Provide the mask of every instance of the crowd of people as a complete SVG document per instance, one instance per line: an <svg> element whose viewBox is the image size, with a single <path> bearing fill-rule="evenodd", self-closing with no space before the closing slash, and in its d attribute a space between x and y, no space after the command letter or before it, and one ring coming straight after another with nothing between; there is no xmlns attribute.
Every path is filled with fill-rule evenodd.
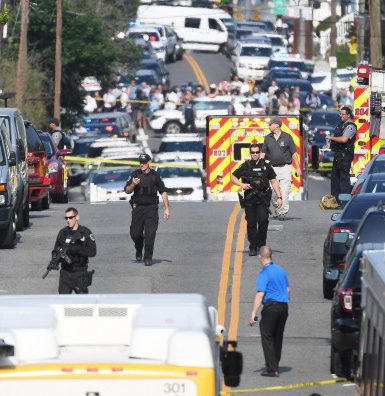
<svg viewBox="0 0 385 396"><path fill-rule="evenodd" d="M157 109L174 109L181 105L190 104L193 100L205 97L212 98L232 97L228 110L229 115L247 115L252 113L251 101L255 102L252 107L264 108L266 114L273 115L277 114L284 115L299 115L303 107L312 110L323 108L319 94L314 90L308 93L302 103L301 100L299 87L287 87L281 90L275 80L265 91L251 79L242 80L236 75L229 81L224 80L216 84L210 84L209 89L205 90L201 85L190 82L185 86L176 85L167 89L163 84L149 86L145 81L137 85L133 79L128 86L110 88L103 94L98 91L86 94L84 109L85 113L121 111L130 113L137 126L143 128L148 126L148 120ZM336 109L342 106L353 106L353 87L339 90L335 105ZM239 100L243 96L247 100Z"/></svg>

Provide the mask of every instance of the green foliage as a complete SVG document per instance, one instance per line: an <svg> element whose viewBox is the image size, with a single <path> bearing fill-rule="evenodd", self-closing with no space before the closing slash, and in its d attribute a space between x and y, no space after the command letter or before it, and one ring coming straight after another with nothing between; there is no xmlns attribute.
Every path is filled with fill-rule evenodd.
<svg viewBox="0 0 385 396"><path fill-rule="evenodd" d="M350 53L348 45L343 45L345 46L337 46L337 62L338 68L345 68L350 66L355 67L356 65L357 55L353 54Z"/></svg>
<svg viewBox="0 0 385 396"><path fill-rule="evenodd" d="M115 38L118 31L126 31L129 20L135 16L139 0L63 0L63 14L61 106L64 110L67 118L73 116L82 111L84 92L81 88L81 80L87 76L96 76L106 87L113 78L113 72L125 66L130 66L138 60L138 51L125 40L119 40ZM29 15L28 44L28 54L32 54L34 58L38 59L46 77L44 85L48 113L52 115L55 65L56 17L56 0L36 0L31 5ZM16 19L19 2L11 0L10 6L11 18L10 25L11 37L8 43L9 53L17 57L18 38L20 26L20 16Z"/></svg>
<svg viewBox="0 0 385 396"><path fill-rule="evenodd" d="M327 18L320 22L318 26L317 26L315 30L318 36L319 36L321 31L324 31L330 28L331 24L331 17L327 17ZM337 21L341 18L338 16L336 16L336 21Z"/></svg>
<svg viewBox="0 0 385 396"><path fill-rule="evenodd" d="M44 93L44 82L46 78L45 74L41 71L36 63L33 59L29 59L26 69L25 78L25 91L26 93L24 98L23 113L24 118L32 121L37 128L42 128L45 124L48 115L46 105L47 99ZM16 78L17 61L11 59L6 57L0 57L0 74L2 77L2 87L3 92L15 92ZM15 98L13 98L8 101L8 107L15 107ZM0 102L1 107L4 104Z"/></svg>
<svg viewBox="0 0 385 396"><path fill-rule="evenodd" d="M9 20L9 13L7 9L8 8L4 8L0 13L0 25L2 26L6 25Z"/></svg>

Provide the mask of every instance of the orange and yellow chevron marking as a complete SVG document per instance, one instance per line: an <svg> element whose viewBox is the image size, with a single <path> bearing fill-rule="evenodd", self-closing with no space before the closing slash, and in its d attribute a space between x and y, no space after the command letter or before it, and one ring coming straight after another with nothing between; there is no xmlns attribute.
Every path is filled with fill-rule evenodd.
<svg viewBox="0 0 385 396"><path fill-rule="evenodd" d="M237 154L240 158L234 158L234 150L235 144L250 143L262 143L266 135L270 133L268 123L272 117L268 116L230 116L220 117L214 116L209 118L209 126L207 146L207 157L208 161L207 174L208 184L212 193L224 192L228 191L235 192L240 190L239 187L231 184L230 179L231 174L238 168L243 161L247 148L242 146L237 149ZM301 166L304 166L303 145L303 140L300 134L300 121L298 117L281 117L282 123L282 130L292 136L300 158ZM295 171L293 168L292 177L292 192L299 192L304 178L295 176Z"/></svg>

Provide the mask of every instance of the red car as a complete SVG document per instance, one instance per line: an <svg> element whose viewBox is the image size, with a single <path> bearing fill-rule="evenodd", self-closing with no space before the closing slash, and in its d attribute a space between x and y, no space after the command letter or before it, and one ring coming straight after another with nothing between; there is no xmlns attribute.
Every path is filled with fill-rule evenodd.
<svg viewBox="0 0 385 396"><path fill-rule="evenodd" d="M39 135L44 145L47 154L48 162L48 172L51 183L50 195L53 202L66 203L68 202L68 169L63 157L72 153L72 150L68 149L57 149L49 133L47 132L40 132Z"/></svg>
<svg viewBox="0 0 385 396"><path fill-rule="evenodd" d="M48 168L47 155L43 144L37 132L30 121L24 121L27 138L28 152L27 158L28 162L29 192L29 201L32 210L37 210L48 209L50 202L49 193L51 182L48 176Z"/></svg>

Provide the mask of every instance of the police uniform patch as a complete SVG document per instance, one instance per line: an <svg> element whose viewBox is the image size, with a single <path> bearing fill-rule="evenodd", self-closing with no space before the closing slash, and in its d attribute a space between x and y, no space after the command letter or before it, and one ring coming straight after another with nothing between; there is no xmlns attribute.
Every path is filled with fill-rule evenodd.
<svg viewBox="0 0 385 396"><path fill-rule="evenodd" d="M95 241L95 238L94 234L90 234L90 239L93 241Z"/></svg>

